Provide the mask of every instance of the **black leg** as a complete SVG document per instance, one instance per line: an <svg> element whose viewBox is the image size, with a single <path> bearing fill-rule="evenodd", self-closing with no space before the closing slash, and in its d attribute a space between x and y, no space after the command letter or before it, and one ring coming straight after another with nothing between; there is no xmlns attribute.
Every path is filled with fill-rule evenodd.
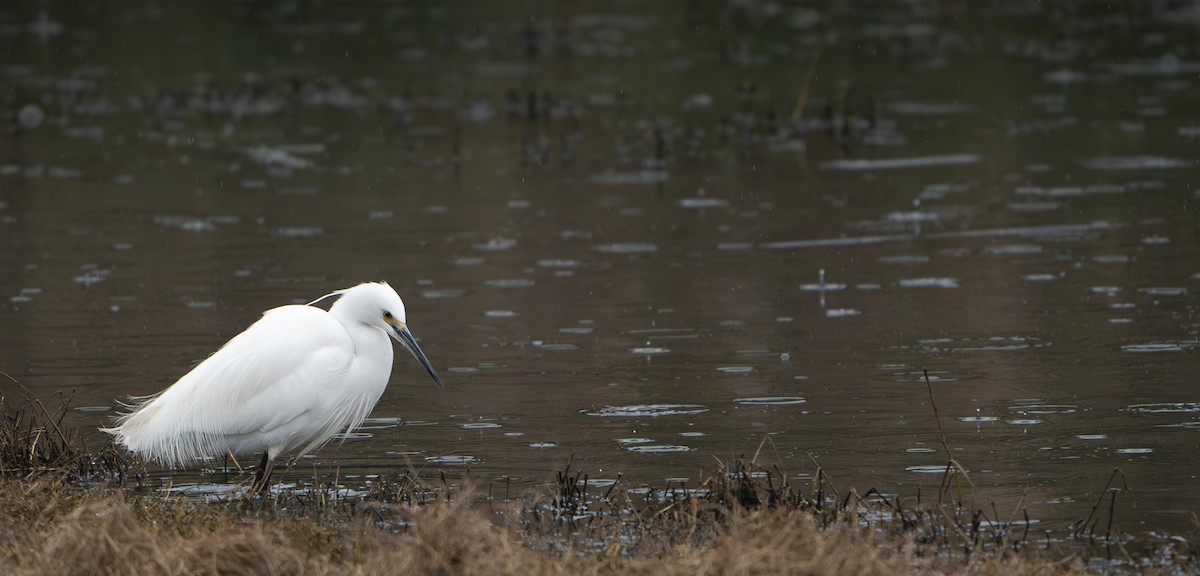
<svg viewBox="0 0 1200 576"><path fill-rule="evenodd" d="M256 472L254 480L247 495L248 497L252 497L256 495L268 486L273 471L274 459L270 455L268 451L264 451L262 459Z"/></svg>

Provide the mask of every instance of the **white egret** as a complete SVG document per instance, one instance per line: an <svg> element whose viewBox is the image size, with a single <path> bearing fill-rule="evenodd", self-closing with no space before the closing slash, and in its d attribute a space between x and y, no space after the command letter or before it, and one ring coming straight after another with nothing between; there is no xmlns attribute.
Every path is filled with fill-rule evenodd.
<svg viewBox="0 0 1200 576"><path fill-rule="evenodd" d="M102 428L131 451L167 466L183 466L202 458L263 453L249 494L254 495L268 485L276 457L299 448L297 457L320 448L338 432L356 427L369 415L388 383L394 353L387 337L395 338L416 358L440 388L441 380L407 328L404 303L387 283L365 283L324 296L308 305L288 305L269 310L257 321L161 393L143 398L111 428ZM328 312L312 305L334 295L340 296Z"/></svg>

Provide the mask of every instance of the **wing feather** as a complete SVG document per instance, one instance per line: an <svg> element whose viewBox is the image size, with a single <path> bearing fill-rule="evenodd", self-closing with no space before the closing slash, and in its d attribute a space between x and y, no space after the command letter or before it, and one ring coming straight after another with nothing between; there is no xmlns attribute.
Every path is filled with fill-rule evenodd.
<svg viewBox="0 0 1200 576"><path fill-rule="evenodd" d="M342 386L354 356L354 343L339 321L317 307L286 306L267 311L264 316L164 391L148 399L119 419L116 426L107 430L131 450L167 465L181 465L200 458L268 449L287 450L310 440L311 429L294 425L307 414L325 412L337 401L338 389Z"/></svg>

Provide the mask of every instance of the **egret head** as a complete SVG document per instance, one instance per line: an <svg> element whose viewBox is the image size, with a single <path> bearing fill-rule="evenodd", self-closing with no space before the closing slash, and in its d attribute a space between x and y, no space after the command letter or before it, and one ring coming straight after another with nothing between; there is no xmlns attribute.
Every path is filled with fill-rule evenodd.
<svg viewBox="0 0 1200 576"><path fill-rule="evenodd" d="M382 329L406 348L426 370L440 389L442 385L440 378L419 346L407 326L404 304L398 294L386 283L366 283L341 291L341 298L335 303L331 312L344 310L355 319L369 325Z"/></svg>

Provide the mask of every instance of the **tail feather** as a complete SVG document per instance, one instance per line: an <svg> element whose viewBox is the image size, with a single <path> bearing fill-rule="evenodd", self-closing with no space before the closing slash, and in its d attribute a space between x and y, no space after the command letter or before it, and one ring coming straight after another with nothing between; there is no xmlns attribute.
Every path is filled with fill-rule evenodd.
<svg viewBox="0 0 1200 576"><path fill-rule="evenodd" d="M147 459L169 467L182 466L197 460L222 454L226 450L223 436L204 430L183 430L184 423L177 419L155 418L160 407L154 402L159 399L157 395L147 397L130 412L122 415L114 426L100 429L114 437L115 441L131 451Z"/></svg>

